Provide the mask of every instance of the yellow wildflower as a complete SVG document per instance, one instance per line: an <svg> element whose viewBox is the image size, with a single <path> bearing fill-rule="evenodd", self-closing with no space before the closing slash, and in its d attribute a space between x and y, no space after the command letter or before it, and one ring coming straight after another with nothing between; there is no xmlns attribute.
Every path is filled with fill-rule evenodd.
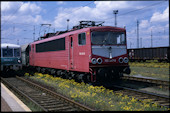
<svg viewBox="0 0 170 113"><path fill-rule="evenodd" d="M29 73L26 73L23 75L28 76L29 76Z"/></svg>
<svg viewBox="0 0 170 113"><path fill-rule="evenodd" d="M133 96L131 102L136 102L137 101Z"/></svg>
<svg viewBox="0 0 170 113"><path fill-rule="evenodd" d="M128 111L132 108L130 106L127 106L123 107L123 109Z"/></svg>
<svg viewBox="0 0 170 113"><path fill-rule="evenodd" d="M111 107L114 107L114 105L111 105Z"/></svg>

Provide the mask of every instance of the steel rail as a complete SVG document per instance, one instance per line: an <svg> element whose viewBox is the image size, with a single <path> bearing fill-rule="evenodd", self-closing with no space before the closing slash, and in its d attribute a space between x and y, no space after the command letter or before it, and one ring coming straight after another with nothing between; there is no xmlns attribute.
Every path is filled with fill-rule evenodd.
<svg viewBox="0 0 170 113"><path fill-rule="evenodd" d="M65 97L47 89L43 87L36 84L32 83L29 81L20 77L16 76L15 78L1 78L4 84L8 87L10 87L11 90L21 97L18 97L27 101L25 102L30 102L38 108L38 110L43 111L78 111L84 110L85 111L94 111L94 110L90 108L78 103L71 100Z"/></svg>
<svg viewBox="0 0 170 113"><path fill-rule="evenodd" d="M72 103L72 104L77 106L83 110L88 111L94 111L94 110L77 102L74 101L59 94L58 94L55 92L41 86L31 82L23 78L17 76L15 77L35 87L39 89L44 91L49 94L56 97L57 98L61 99L70 103Z"/></svg>
<svg viewBox="0 0 170 113"><path fill-rule="evenodd" d="M37 106L35 107L37 107L43 111L47 111L46 112L48 111L40 105L28 96L23 92L17 88L16 88L13 86L7 81L1 77L2 83L4 83L6 86L7 87L13 91L26 100L30 102L35 105Z"/></svg>
<svg viewBox="0 0 170 113"><path fill-rule="evenodd" d="M125 87L114 85L113 87L121 89L123 89L123 92L121 92L130 96L135 95L133 96L137 95L136 96L138 95L138 97L136 98L143 99L141 98L146 99L147 98L148 100L148 98L153 100L154 101L160 103L158 104L164 106L169 107L169 98L170 100L169 96L162 95L148 92L144 91L142 91L138 90ZM130 94L131 93L133 94Z"/></svg>
<svg viewBox="0 0 170 113"><path fill-rule="evenodd" d="M169 81L156 79L152 78L144 77L137 77L125 75L121 78L123 79L132 80L145 82L157 84L162 85L169 86Z"/></svg>

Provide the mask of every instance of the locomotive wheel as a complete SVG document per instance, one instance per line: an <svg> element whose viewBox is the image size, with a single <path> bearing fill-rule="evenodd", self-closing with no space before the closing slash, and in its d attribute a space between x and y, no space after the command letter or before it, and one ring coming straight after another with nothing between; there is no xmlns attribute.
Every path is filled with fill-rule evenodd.
<svg viewBox="0 0 170 113"><path fill-rule="evenodd" d="M41 68L39 67L37 67L36 70L40 73L41 72Z"/></svg>
<svg viewBox="0 0 170 113"><path fill-rule="evenodd" d="M45 74L46 73L46 69L45 68L41 68L41 73Z"/></svg>
<svg viewBox="0 0 170 113"><path fill-rule="evenodd" d="M55 69L51 69L50 72L50 74L55 76L56 72L56 70Z"/></svg>

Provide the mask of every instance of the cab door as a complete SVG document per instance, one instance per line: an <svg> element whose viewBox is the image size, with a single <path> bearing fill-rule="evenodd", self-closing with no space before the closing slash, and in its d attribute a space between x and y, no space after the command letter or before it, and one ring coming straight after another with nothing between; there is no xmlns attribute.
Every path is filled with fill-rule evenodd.
<svg viewBox="0 0 170 113"><path fill-rule="evenodd" d="M69 38L69 43L70 41L69 46L69 69L74 69L74 59L72 58L74 58L73 54L74 50L73 43L74 45L73 40L73 35L70 35Z"/></svg>
<svg viewBox="0 0 170 113"><path fill-rule="evenodd" d="M89 31L86 35L86 32L81 32L77 34L75 38L76 40L75 44L76 43L75 45L74 43L74 58L75 56L74 61L75 59L74 64L74 66L76 71L87 72L89 72L89 55L91 51L90 52L91 48L90 50L90 45L89 41L88 41L90 37L89 36Z"/></svg>

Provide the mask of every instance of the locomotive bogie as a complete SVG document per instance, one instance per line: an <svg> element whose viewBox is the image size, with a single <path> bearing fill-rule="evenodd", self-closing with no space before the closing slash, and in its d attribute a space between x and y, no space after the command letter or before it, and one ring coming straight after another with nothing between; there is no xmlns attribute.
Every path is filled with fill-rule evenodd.
<svg viewBox="0 0 170 113"><path fill-rule="evenodd" d="M22 64L17 64L13 65L14 64L10 65L1 65L1 71L15 70L15 71L23 69L22 68Z"/></svg>

